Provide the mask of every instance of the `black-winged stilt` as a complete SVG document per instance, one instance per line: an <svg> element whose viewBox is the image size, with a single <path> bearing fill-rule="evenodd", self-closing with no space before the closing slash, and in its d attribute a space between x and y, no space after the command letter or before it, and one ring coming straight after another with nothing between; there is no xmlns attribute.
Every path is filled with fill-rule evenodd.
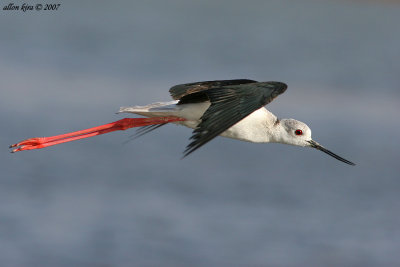
<svg viewBox="0 0 400 267"><path fill-rule="evenodd" d="M49 137L31 138L10 146L15 148L11 152L41 148L102 134L118 130L124 130L134 127L148 127L142 132L147 132L167 123L173 123L183 125L194 129L191 141L184 152L184 156L186 156L219 135L239 140L260 143L267 143L271 142L287 144L298 146L316 148L341 161L350 165L355 164L331 152L311 139L311 129L305 123L292 119L280 119L263 107L287 89L287 84L280 82L260 82L244 79L222 80L198 82L173 86L170 90L171 96L176 101L166 102L161 102L143 106L121 107L119 113L134 113L148 118L127 118L111 123L80 131Z"/></svg>

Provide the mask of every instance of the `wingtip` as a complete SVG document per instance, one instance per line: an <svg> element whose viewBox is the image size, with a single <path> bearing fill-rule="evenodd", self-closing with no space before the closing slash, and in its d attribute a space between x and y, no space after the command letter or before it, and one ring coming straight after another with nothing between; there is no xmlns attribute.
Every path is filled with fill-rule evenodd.
<svg viewBox="0 0 400 267"><path fill-rule="evenodd" d="M188 152L186 149L183 153L182 158L181 156L181 160L182 160L188 156L191 152Z"/></svg>
<svg viewBox="0 0 400 267"><path fill-rule="evenodd" d="M181 158L181 160L185 158L193 152L194 152L195 148L194 150L192 146L191 148L189 143L189 146L184 150L183 155Z"/></svg>
<svg viewBox="0 0 400 267"><path fill-rule="evenodd" d="M286 83L282 82L281 82L275 81L277 82L272 82L276 87L275 92L276 96L277 96L283 93L287 90L288 86Z"/></svg>

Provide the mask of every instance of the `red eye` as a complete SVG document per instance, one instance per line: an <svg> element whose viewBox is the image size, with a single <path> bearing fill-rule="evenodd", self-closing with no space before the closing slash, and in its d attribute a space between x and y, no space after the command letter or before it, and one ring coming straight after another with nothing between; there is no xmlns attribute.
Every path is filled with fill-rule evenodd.
<svg viewBox="0 0 400 267"><path fill-rule="evenodd" d="M298 129L296 131L295 129L295 134L298 135L302 135L302 133L303 135L302 130Z"/></svg>

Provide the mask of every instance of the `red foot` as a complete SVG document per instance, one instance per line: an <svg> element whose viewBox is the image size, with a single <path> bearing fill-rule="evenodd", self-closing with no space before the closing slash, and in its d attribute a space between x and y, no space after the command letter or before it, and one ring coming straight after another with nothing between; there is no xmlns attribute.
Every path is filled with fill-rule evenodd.
<svg viewBox="0 0 400 267"><path fill-rule="evenodd" d="M83 130L60 135L48 137L39 137L27 139L20 142L16 144L10 146L10 148L17 147L11 151L12 153L20 151L27 150L38 149L62 143L73 141L119 130L125 130L134 127L149 126L147 125L161 124L179 121L185 121L185 118L173 117L155 117L153 118L125 118L114 122L99 126Z"/></svg>

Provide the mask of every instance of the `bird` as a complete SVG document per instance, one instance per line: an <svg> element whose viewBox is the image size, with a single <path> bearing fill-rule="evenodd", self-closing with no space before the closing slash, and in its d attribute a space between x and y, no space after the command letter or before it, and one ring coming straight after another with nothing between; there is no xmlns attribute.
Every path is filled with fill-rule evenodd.
<svg viewBox="0 0 400 267"><path fill-rule="evenodd" d="M303 122L293 119L280 119L264 107L279 95L285 92L288 86L282 82L274 81L260 82L248 79L234 79L232 80L215 80L181 84L171 87L169 91L173 100L168 102L158 102L143 106L121 107L118 113L132 113L146 118L125 118L114 122L83 130L55 136L30 138L10 146L10 148L15 148L10 152L15 152L42 148L62 143L98 135L118 130L124 130L134 127L139 127L139 135L147 133L169 123L182 125L193 129L190 141L183 153L184 158L206 144L217 136L221 136L256 143L279 143L303 147L310 147L321 151L344 163L355 166L354 163L335 154L318 143L311 138L311 129Z"/></svg>

